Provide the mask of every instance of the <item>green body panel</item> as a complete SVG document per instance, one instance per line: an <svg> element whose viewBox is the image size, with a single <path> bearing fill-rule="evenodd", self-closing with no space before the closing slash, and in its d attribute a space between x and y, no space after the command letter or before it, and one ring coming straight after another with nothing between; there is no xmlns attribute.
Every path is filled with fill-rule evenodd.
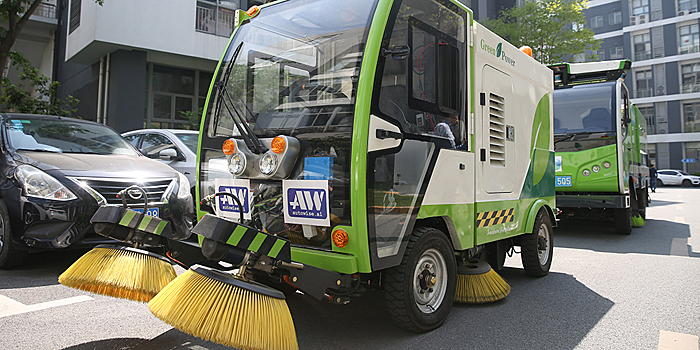
<svg viewBox="0 0 700 350"><path fill-rule="evenodd" d="M555 217L555 213L553 209L555 206L555 197L548 197L535 200L532 204L529 209L525 226L525 233L532 233L534 228L534 223L536 219L537 215L541 208L546 207L553 219Z"/></svg>
<svg viewBox="0 0 700 350"><path fill-rule="evenodd" d="M556 172L556 176L572 176L572 187L558 187L557 191L574 192L610 192L619 193L617 154L617 146L614 144L597 148L576 152L557 152L556 155L561 157L562 162L561 171ZM600 166L600 170L597 174L591 170L594 165ZM590 176L586 177L581 173L587 168L590 172ZM607 170L602 164L607 161L612 165Z"/></svg>
<svg viewBox="0 0 700 350"><path fill-rule="evenodd" d="M474 246L475 215L474 214L475 204L445 204L443 205L425 205L420 207L417 218L422 219L436 217L448 217L452 220L459 243L463 250Z"/></svg>
<svg viewBox="0 0 700 350"><path fill-rule="evenodd" d="M352 255L303 248L293 246L291 249L291 254L292 260L301 263L336 272L350 274L361 272L358 266L359 259Z"/></svg>

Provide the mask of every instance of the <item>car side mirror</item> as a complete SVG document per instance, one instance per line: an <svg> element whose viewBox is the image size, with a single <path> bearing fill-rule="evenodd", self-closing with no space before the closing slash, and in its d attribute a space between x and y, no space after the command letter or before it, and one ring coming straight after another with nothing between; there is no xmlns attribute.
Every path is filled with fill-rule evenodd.
<svg viewBox="0 0 700 350"><path fill-rule="evenodd" d="M177 151L173 148L168 148L170 149L166 149L159 152L159 158L162 160L167 161L171 161L180 160L184 157L179 156Z"/></svg>

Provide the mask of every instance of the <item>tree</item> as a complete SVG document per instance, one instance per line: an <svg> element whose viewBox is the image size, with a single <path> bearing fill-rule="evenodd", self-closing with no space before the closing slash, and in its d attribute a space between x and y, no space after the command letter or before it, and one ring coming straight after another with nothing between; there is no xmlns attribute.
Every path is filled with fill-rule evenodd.
<svg viewBox="0 0 700 350"><path fill-rule="evenodd" d="M0 0L0 20L3 24L0 28L0 77L4 77L7 64L10 57L10 53L19 34L31 16L43 0ZM97 4L102 5L104 0L94 0ZM2 88L0 85L0 96L2 96Z"/></svg>
<svg viewBox="0 0 700 350"><path fill-rule="evenodd" d="M585 53L587 49L596 53L600 46L601 41L594 38L594 33L586 27L586 21L583 11L588 5L588 0L532 0L524 2L522 6L505 9L497 19L489 19L482 21L482 24L517 47L526 45L532 48L534 58L544 64L552 64L570 60L573 55ZM595 53L588 58L596 58Z"/></svg>
<svg viewBox="0 0 700 350"><path fill-rule="evenodd" d="M12 83L9 78L3 76L2 81L3 92L0 96L0 104L4 110L22 113L41 114L64 116L69 116L77 111L76 107L79 101L70 95L65 101L57 97L59 83L39 73L38 69L32 66L28 59L16 52L10 52L9 57L14 67L22 73L19 74L20 82L16 84ZM36 99L30 94L32 90L38 95Z"/></svg>

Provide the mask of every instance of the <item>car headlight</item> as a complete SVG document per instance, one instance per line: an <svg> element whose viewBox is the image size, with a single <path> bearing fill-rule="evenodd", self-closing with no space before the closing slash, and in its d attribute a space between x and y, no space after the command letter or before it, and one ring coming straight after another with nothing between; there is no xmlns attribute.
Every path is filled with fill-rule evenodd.
<svg viewBox="0 0 700 350"><path fill-rule="evenodd" d="M276 169L278 161L276 155L269 153L267 153L261 157L259 164L261 173L268 176L273 174Z"/></svg>
<svg viewBox="0 0 700 350"><path fill-rule="evenodd" d="M52 176L39 169L29 165L21 165L16 168L15 175L18 181L23 185L24 191L27 196L53 200L58 200L63 201L72 200L77 198L72 192Z"/></svg>
<svg viewBox="0 0 700 350"><path fill-rule="evenodd" d="M179 189L177 194L178 198L184 198L188 196L191 196L189 179L188 181L187 177L183 174L178 172L179 182Z"/></svg>
<svg viewBox="0 0 700 350"><path fill-rule="evenodd" d="M235 153L231 158L228 167L229 172L234 175L237 176L241 175L245 169L246 165L246 160L245 156L241 153Z"/></svg>

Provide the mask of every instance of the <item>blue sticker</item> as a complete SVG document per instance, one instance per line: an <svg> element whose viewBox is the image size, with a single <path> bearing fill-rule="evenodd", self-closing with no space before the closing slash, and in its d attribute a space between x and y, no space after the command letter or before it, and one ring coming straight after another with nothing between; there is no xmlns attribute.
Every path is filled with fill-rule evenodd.
<svg viewBox="0 0 700 350"><path fill-rule="evenodd" d="M288 209L287 215L292 218L307 219L324 220L328 219L328 204L327 191L322 189L298 188L292 188L287 188L287 196L288 200L287 211Z"/></svg>
<svg viewBox="0 0 700 350"><path fill-rule="evenodd" d="M249 200L249 191L247 187L231 186L218 186L218 192L227 192L232 194L237 197L240 201L243 207L243 213L248 214L250 209ZM223 195L217 196L218 200L218 209L223 212L238 213L240 212L240 210L234 199L229 196Z"/></svg>
<svg viewBox="0 0 700 350"><path fill-rule="evenodd" d="M333 157L306 157L304 160L304 179L309 180L331 180L331 174L333 161Z"/></svg>

